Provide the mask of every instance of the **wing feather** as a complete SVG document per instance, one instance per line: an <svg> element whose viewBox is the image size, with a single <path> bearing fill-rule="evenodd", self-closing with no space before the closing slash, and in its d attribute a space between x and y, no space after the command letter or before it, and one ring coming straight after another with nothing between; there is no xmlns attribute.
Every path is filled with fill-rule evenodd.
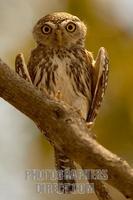
<svg viewBox="0 0 133 200"><path fill-rule="evenodd" d="M108 56L106 50L102 47L101 47L98 53L98 55L94 64L93 63L92 72L92 100L90 108L88 113L87 122L92 123L94 123L95 119L97 115L103 99L106 89L108 80L109 68L108 66L109 62Z"/></svg>
<svg viewBox="0 0 133 200"><path fill-rule="evenodd" d="M28 82L32 83L28 70L26 65L25 62L23 54L21 54L23 53L19 54L16 56L15 65L15 70L19 75L21 77L28 81Z"/></svg>

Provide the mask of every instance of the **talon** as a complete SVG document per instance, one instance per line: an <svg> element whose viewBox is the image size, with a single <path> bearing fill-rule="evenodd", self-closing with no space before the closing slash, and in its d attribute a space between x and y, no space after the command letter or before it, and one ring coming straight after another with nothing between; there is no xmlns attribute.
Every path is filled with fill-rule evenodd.
<svg viewBox="0 0 133 200"><path fill-rule="evenodd" d="M92 128L94 124L93 122L87 122L86 124L88 129L92 129Z"/></svg>
<svg viewBox="0 0 133 200"><path fill-rule="evenodd" d="M62 99L62 95L60 90L59 89L55 95L55 99L60 100Z"/></svg>
<svg viewBox="0 0 133 200"><path fill-rule="evenodd" d="M83 119L83 115L80 109L77 109L76 111Z"/></svg>
<svg viewBox="0 0 133 200"><path fill-rule="evenodd" d="M90 130L88 131L91 131L94 125L94 122L88 122L86 124L88 129ZM93 131L92 138L96 140L97 138L96 133L95 135Z"/></svg>

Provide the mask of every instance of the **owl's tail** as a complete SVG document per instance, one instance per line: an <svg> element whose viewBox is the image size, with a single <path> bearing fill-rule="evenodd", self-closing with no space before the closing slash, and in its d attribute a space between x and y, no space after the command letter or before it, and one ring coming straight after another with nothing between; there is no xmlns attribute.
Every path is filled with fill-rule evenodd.
<svg viewBox="0 0 133 200"><path fill-rule="evenodd" d="M58 188L59 192L64 193L71 193L75 191L76 189L76 184L74 175L76 167L75 168L74 162L67 157L64 153L59 150L55 148L55 160L56 168L58 175Z"/></svg>

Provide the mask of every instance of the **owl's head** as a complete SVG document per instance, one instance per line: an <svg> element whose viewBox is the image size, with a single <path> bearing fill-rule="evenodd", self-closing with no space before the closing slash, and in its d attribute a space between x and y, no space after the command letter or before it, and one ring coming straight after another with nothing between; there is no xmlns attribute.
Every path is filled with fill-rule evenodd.
<svg viewBox="0 0 133 200"><path fill-rule="evenodd" d="M34 38L38 44L41 44L48 47L58 48L63 47L69 48L75 46L84 46L84 42L86 34L87 29L84 23L77 17L67 13L61 12L56 12L52 14L49 14L39 20L35 26L33 30L33 34Z"/></svg>

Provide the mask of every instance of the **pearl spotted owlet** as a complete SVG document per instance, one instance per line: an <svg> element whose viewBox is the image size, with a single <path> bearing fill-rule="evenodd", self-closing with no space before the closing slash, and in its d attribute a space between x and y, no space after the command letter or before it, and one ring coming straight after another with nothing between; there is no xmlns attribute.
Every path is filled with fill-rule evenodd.
<svg viewBox="0 0 133 200"><path fill-rule="evenodd" d="M44 92L51 97L54 98L60 93L61 95L61 100L68 104L80 112L81 116L91 125L94 121L103 98L107 84L108 74L108 60L106 52L104 48L100 48L96 59L95 61L91 53L85 49L85 39L87 28L85 24L77 17L67 13L61 12L54 12L56 13L49 14L39 20L35 26L33 30L33 35L36 42L37 46L31 53L31 55L27 67L26 66L23 55L19 54L16 59L16 72L22 77L29 81L33 84L40 90ZM75 169L74 162L63 153L59 150L55 148L56 167L58 170ZM68 192L72 190L71 184L75 183L75 180L64 180L59 180L59 183L70 183L68 188Z"/></svg>

